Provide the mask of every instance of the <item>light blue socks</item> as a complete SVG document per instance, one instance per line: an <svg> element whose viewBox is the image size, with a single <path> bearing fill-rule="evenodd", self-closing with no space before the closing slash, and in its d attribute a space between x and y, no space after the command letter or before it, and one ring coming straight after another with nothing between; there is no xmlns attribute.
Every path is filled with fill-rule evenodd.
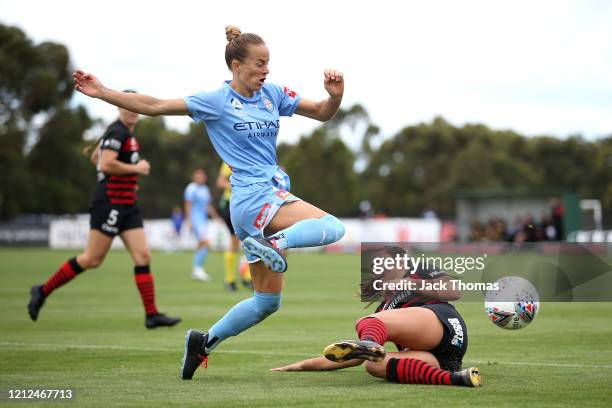
<svg viewBox="0 0 612 408"><path fill-rule="evenodd" d="M209 251L208 247L204 247L197 250L196 251L193 257L193 266L196 267L202 267L204 264Z"/></svg>
<svg viewBox="0 0 612 408"><path fill-rule="evenodd" d="M260 322L280 308L281 302L281 293L264 293L255 291L253 297L241 301L232 308L218 321L210 328L209 332L208 342L206 346L206 351L209 352L217 346L222 341L231 336L235 336Z"/></svg>
<svg viewBox="0 0 612 408"><path fill-rule="evenodd" d="M345 233L345 229L340 220L332 215L328 214L318 219L313 218L300 221L289 227L276 233L270 238L275 240L277 247L282 250L289 248L309 247L327 245L337 241L341 239Z"/></svg>

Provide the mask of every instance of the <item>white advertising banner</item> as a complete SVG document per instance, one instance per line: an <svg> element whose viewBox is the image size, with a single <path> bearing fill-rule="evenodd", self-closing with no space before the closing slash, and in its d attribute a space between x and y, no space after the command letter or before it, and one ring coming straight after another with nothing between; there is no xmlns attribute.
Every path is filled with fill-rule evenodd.
<svg viewBox="0 0 612 408"><path fill-rule="evenodd" d="M326 248L330 251L349 251L358 250L361 242L440 242L441 223L437 220L410 218L388 218L386 219L341 219L347 231L342 240ZM187 228L183 227L179 235L177 235L170 221L166 219L144 220L145 231L150 249L155 250L190 250L195 248L196 242L192 234ZM89 229L89 216L80 216L75 218L52 221L50 225L49 238L50 247L54 249L81 249L85 246ZM230 242L230 235L224 223L211 219L208 232L211 249L216 250L222 250L228 247ZM113 248L124 248L120 238L113 241Z"/></svg>

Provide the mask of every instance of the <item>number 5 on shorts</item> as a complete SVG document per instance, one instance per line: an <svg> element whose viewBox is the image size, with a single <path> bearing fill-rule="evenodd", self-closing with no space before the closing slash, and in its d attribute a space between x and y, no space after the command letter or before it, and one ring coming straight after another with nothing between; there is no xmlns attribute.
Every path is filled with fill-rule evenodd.
<svg viewBox="0 0 612 408"><path fill-rule="evenodd" d="M119 213L119 211L115 209L112 209L109 214L106 224L111 226L115 225L117 221L117 217Z"/></svg>

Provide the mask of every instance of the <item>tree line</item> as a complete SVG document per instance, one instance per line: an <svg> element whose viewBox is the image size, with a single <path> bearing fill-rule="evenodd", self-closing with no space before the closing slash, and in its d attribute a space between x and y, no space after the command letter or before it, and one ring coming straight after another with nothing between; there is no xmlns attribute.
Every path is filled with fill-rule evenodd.
<svg viewBox="0 0 612 408"><path fill-rule="evenodd" d="M510 130L495 130L481 124L454 126L438 116L431 122L407 126L390 137L383 137L362 106L356 105L340 111L335 119L302 136L295 144L280 143L278 147L278 160L291 177L292 191L298 196L339 216L358 216L360 202L368 199L375 211L390 216L418 216L425 210L432 210L442 217L453 217L456 190L475 188L565 189L576 191L582 198L601 198L606 212L612 212L612 135L595 140L586 140L577 135L562 139L547 136L527 137ZM35 44L18 28L0 24L0 218L6 220L25 213L66 214L87 212L91 192L96 181L95 169L81 151L89 143L82 136L99 121L90 117L84 108L69 106L73 92L70 57L65 45L49 42ZM151 175L141 178L139 197L145 217L167 217L173 206L181 204L183 190L195 168L204 168L209 176L209 184L218 197L214 184L220 162L202 125L192 124L185 133L167 128L163 118L142 118L135 131L143 154L152 164ZM345 134L358 141L360 146L351 148L345 143Z"/></svg>

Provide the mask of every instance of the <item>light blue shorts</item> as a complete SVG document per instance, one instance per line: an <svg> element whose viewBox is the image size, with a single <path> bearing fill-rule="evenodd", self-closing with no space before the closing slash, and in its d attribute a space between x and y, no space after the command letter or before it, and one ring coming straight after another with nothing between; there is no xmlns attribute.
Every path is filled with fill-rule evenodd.
<svg viewBox="0 0 612 408"><path fill-rule="evenodd" d="M191 228L193 233L195 237L198 242L203 241L208 239L208 221L206 220L192 220L191 223Z"/></svg>
<svg viewBox="0 0 612 408"><path fill-rule="evenodd" d="M236 186L232 188L232 193L230 204L231 219L236 235L241 241L248 237L264 237L264 230L268 225L282 205L291 202L301 200L288 191L280 188L272 180L269 182L255 183L245 186ZM251 259L247 256L248 262L254 262L259 259Z"/></svg>

